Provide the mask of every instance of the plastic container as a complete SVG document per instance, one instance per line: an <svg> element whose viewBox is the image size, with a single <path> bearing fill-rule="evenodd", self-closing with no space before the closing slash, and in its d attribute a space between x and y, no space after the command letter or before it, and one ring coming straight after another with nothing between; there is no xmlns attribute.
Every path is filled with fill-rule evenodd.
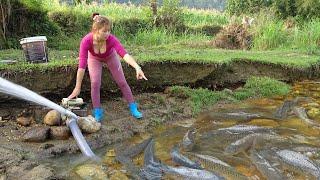
<svg viewBox="0 0 320 180"><path fill-rule="evenodd" d="M47 40L46 36L37 36L33 37L30 37L21 39L20 42L20 43L22 47L27 61L30 62L35 63L39 63L48 62L48 55Z"/></svg>

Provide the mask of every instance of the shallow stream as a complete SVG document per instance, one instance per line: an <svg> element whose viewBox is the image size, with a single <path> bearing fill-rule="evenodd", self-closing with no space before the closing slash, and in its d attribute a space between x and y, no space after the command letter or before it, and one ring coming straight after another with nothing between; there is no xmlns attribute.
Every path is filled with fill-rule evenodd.
<svg viewBox="0 0 320 180"><path fill-rule="evenodd" d="M68 175L72 179L76 179L80 177L84 179L92 179L117 178L122 179L126 177L130 178L130 174L126 170L120 163L116 162L114 153L117 149L130 146L136 144L153 135L155 142L155 155L162 163L172 166L179 166L170 158L170 152L174 145L181 144L183 138L189 129L196 128L195 145L189 153L208 155L215 157L228 164L235 169L235 171L252 179L264 179L268 178L253 162L251 155L253 149L260 153L273 167L277 168L282 175L287 179L303 179L307 178L311 179L315 178L306 170L301 172L288 167L277 158L276 152L283 150L288 150L300 153L318 167L318 162L320 162L320 128L313 124L307 122L292 111L292 108L286 111L285 116L279 117L276 113L286 100L293 101L299 97L308 97L300 99L293 107L304 108L308 119L315 123L320 125L320 83L304 81L294 84L292 91L288 96L270 98L252 99L239 103L225 104L215 108L210 111L201 113L196 119L187 119L183 121L177 121L173 124L160 126L154 130L152 134L138 134L126 142L102 148L95 152L102 158L102 163L85 162L80 155L50 159L46 161L56 168L60 174ZM247 127L261 127L269 129L262 133L271 134L278 137L274 139L264 139L260 142L252 145L234 154L226 153L226 148L241 138L238 133L233 134L217 133L222 131L221 128L226 128L235 126L237 125L244 125ZM143 152L132 160L138 168L143 166ZM163 179L176 179L181 177L173 175L164 175ZM246 131L247 135L253 133L261 133L253 131L252 132ZM181 153L185 155L185 150L181 148Z"/></svg>

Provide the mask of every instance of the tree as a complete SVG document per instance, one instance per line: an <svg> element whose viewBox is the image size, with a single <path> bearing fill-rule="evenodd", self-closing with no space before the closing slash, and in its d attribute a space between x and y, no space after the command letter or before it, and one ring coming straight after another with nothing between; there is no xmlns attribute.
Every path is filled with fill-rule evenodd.
<svg viewBox="0 0 320 180"><path fill-rule="evenodd" d="M10 0L1 0L0 9L1 13L0 11L1 20L0 18L1 27L0 30L1 36L1 40L2 38L4 42L6 42L7 36L7 25L8 27L10 17L12 12Z"/></svg>

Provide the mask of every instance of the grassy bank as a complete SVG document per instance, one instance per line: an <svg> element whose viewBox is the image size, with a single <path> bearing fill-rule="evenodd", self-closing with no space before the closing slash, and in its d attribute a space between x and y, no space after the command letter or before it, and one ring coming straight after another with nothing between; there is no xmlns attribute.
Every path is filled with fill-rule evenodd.
<svg viewBox="0 0 320 180"><path fill-rule="evenodd" d="M128 51L136 58L138 62L142 64L146 62L163 62L165 61L187 63L185 62L210 63L228 63L236 60L243 59L251 61L255 61L274 64L279 64L290 67L299 68L306 68L312 65L320 62L319 56L312 54L308 54L308 52L288 50L260 51L227 50L219 49L213 49L209 47L194 48L182 45L170 45L166 46L157 46L146 48L142 46L138 47L127 47ZM47 64L32 64L26 63L22 50L9 49L11 50L2 50L0 54L0 59L8 60L9 59L18 61L18 63L13 65L0 64L0 69L13 70L17 70L26 68L29 69L43 69L64 66L76 66L78 62L77 60L78 52L66 50L62 51L52 50L49 53L49 58L50 62Z"/></svg>
<svg viewBox="0 0 320 180"><path fill-rule="evenodd" d="M228 90L218 91L213 91L206 89L201 88L199 89L192 89L187 87L175 86L171 88L171 92L174 96L186 98L185 97L189 98L190 107L192 107L192 112L195 116L200 112L204 111L207 108L213 105L219 101L223 101L236 102L250 98L267 97L278 96L282 96L288 94L291 88L290 86L282 82L266 77L250 77L246 82L243 88L239 88L233 91Z"/></svg>

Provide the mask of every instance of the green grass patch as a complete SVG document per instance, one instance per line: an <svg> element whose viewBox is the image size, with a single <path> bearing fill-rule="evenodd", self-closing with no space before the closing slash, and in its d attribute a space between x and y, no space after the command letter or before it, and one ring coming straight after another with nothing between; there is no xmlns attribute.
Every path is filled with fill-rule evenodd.
<svg viewBox="0 0 320 180"><path fill-rule="evenodd" d="M234 50L214 49L210 47L201 47L201 46L193 48L184 46L177 44L175 45L173 44L171 45L152 47L146 49L144 48L142 53L137 47L132 51L136 58L142 62L158 61L159 62L163 61L186 62L211 63L228 63L234 60L245 59L250 61L254 61L275 64L279 64L290 67L301 68L306 68L316 63L319 63L320 59L319 56L311 54L305 51L282 50L264 51L252 51Z"/></svg>
<svg viewBox="0 0 320 180"><path fill-rule="evenodd" d="M77 56L78 58L78 53L75 51L71 51L65 50L61 51L53 50L49 50L49 63L30 63L26 62L26 60L22 50L18 50L10 49L8 50L1 50L0 56L0 60L15 60L18 62L17 63L9 65L0 63L0 69L7 70L20 71L35 70L39 69L40 70L52 69L58 67L72 66L76 66L78 63Z"/></svg>
<svg viewBox="0 0 320 180"><path fill-rule="evenodd" d="M196 115L205 110L216 103L222 100L232 102L244 100L250 98L269 97L276 96L280 95L280 96L288 94L291 88L290 86L280 81L266 77L250 77L246 82L243 88L240 88L232 92L224 91L212 91L208 89L198 88L200 89L192 89L187 87L177 86L172 86L171 91L172 95L179 97L188 98L191 106L193 115Z"/></svg>
<svg viewBox="0 0 320 180"><path fill-rule="evenodd" d="M290 67L298 68L300 69L307 68L314 64L319 63L320 59L319 56L302 51L285 50L263 51L251 51L233 50L213 49L209 47L202 46L196 47L189 47L185 45L177 44L172 44L168 45L152 46L147 48L144 46L127 47L128 52L134 56L139 63L156 62L164 62L166 61L187 63L185 62L208 63L216 63L220 64L225 63L229 63L235 60L244 59L255 62L254 61L273 64L278 64ZM78 51L69 51L65 50L63 51L49 50L49 58L50 62L46 65L40 67L52 67L70 65L76 66L78 63L77 59L78 55ZM36 64L25 65L23 52L20 50L9 49L0 51L0 60L4 60L11 59L20 61L15 65L0 64L0 69L22 69L27 66L29 68L40 66ZM186 37L185 42L190 41Z"/></svg>
<svg viewBox="0 0 320 180"><path fill-rule="evenodd" d="M183 17L182 15L183 20L187 26L192 27L202 26L209 25L218 25L222 26L227 24L229 22L229 18L226 14L218 12L218 11L211 10L197 9L190 9L184 8L183 11Z"/></svg>
<svg viewBox="0 0 320 180"><path fill-rule="evenodd" d="M293 30L292 41L291 47L297 49L299 48L307 51L312 54L318 53L320 52L319 48L320 44L320 30L319 32L320 26L320 19L314 19L310 21L305 23L300 29L296 28Z"/></svg>

